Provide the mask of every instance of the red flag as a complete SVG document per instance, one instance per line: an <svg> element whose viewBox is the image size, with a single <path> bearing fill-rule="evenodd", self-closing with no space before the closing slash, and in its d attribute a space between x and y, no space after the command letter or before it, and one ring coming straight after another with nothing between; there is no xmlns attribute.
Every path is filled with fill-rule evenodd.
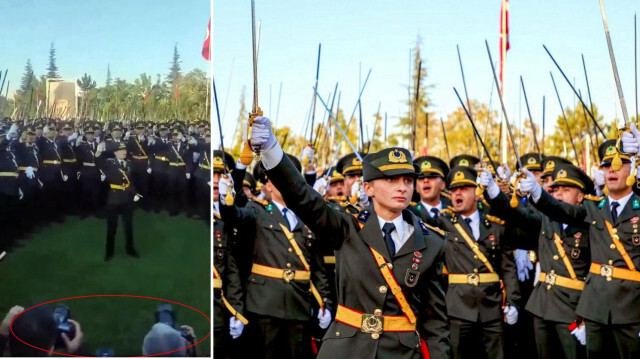
<svg viewBox="0 0 640 359"><path fill-rule="evenodd" d="M211 20L210 18L208 25L205 39L203 45L202 52L202 56L208 61L210 61L210 40Z"/></svg>
<svg viewBox="0 0 640 359"><path fill-rule="evenodd" d="M504 83L503 77L504 75L504 67L506 59L506 51L510 49L509 38L508 13L508 0L502 0L500 18L500 84L501 88L500 89L501 93Z"/></svg>

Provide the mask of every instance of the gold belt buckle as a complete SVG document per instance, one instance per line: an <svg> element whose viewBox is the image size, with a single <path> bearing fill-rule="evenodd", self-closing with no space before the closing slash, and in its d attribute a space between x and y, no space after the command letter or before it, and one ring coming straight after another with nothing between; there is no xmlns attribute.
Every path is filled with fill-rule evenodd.
<svg viewBox="0 0 640 359"><path fill-rule="evenodd" d="M370 314L362 314L361 331L364 333L371 334L373 339L378 339L383 330L384 317L382 315Z"/></svg>
<svg viewBox="0 0 640 359"><path fill-rule="evenodd" d="M472 274L468 274L467 277L467 283L471 285L478 286L479 284L479 278L478 274L474 273Z"/></svg>
<svg viewBox="0 0 640 359"><path fill-rule="evenodd" d="M294 280L295 274L296 273L292 270L284 270L283 273L283 279L288 283L293 280Z"/></svg>
<svg viewBox="0 0 640 359"><path fill-rule="evenodd" d="M551 285L555 285L556 281L556 279L557 275L553 273L548 273L547 275L546 273L545 283Z"/></svg>
<svg viewBox="0 0 640 359"><path fill-rule="evenodd" d="M613 266L609 265L602 265L600 271L600 275L606 278L607 281L611 281L612 279L613 270Z"/></svg>

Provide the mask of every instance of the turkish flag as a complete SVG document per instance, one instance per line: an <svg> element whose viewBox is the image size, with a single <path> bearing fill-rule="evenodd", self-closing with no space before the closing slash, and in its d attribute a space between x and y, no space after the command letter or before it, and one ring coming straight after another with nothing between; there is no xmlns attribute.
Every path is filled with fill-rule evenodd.
<svg viewBox="0 0 640 359"><path fill-rule="evenodd" d="M211 24L211 20L210 18L208 25L205 39L203 45L202 52L202 56L208 61L210 61L210 42Z"/></svg>

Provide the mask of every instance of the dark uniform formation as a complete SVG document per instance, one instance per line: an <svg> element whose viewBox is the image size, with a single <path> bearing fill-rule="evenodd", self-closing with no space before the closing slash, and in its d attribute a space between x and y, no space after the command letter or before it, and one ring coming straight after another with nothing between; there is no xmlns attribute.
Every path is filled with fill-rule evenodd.
<svg viewBox="0 0 640 359"><path fill-rule="evenodd" d="M132 213L136 207L156 211L167 210L172 216L183 212L189 216L198 216L209 223L211 178L210 129L208 123L197 123L190 125L177 121L169 123L139 122L125 124L117 122L67 121L56 119L45 119L13 121L5 117L0 123L0 221L3 231L0 241L0 251L8 250L27 233L51 222L63 222L66 215L107 217L107 236L106 261L113 256L114 241L119 215L123 220L127 252L136 258L138 254L133 243Z"/></svg>
<svg viewBox="0 0 640 359"><path fill-rule="evenodd" d="M255 164L250 178L246 167L217 151L217 161L228 165L214 179L215 247L219 294L230 305L218 305L215 341L221 357L358 358L578 358L640 358L640 255L640 198L633 158L640 147L640 138L624 136L618 145L615 140L607 140L599 147L600 164L588 175L565 158L531 153L523 155L513 177L504 165L495 169L471 155L456 156L448 163L434 156L412 158L409 152L399 147L368 154L347 154L322 174L313 172L313 153L305 150L299 161L268 140L269 119L257 117L253 125L254 146L261 146L261 162ZM317 310L330 312L330 324ZM299 163L310 163L303 171Z"/></svg>

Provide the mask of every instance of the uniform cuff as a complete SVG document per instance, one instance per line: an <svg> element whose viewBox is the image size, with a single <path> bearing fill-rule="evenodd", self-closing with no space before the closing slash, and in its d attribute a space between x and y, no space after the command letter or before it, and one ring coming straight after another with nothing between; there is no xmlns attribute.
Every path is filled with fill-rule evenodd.
<svg viewBox="0 0 640 359"><path fill-rule="evenodd" d="M267 170L273 169L275 167L279 164L283 157L284 153L278 142L271 148L260 152L261 158L262 166Z"/></svg>

